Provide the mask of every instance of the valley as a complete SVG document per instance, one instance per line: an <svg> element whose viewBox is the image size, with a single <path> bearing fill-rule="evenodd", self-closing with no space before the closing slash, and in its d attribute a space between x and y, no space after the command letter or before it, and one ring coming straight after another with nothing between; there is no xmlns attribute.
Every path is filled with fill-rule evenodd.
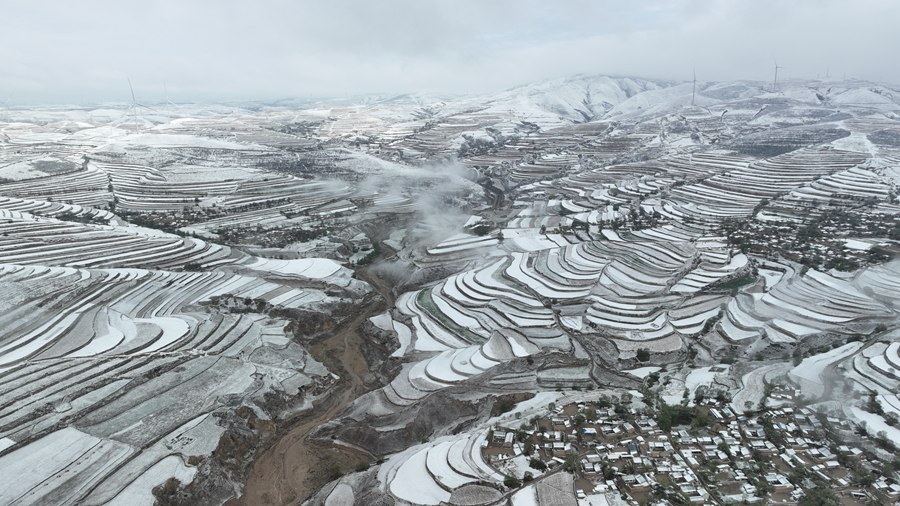
<svg viewBox="0 0 900 506"><path fill-rule="evenodd" d="M0 492L1 504L472 505L711 503L797 501L812 489L835 489L849 505L900 500L896 446L900 416L900 201L900 88L857 80L754 82L691 83L583 74L478 96L372 96L351 100L287 100L276 103L166 104L140 111L111 107L13 107L0 129L0 476L23 476Z"/></svg>

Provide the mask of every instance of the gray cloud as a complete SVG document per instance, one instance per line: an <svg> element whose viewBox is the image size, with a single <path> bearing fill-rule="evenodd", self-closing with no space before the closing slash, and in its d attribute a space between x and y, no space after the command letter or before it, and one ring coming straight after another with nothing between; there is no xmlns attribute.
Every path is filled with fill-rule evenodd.
<svg viewBox="0 0 900 506"><path fill-rule="evenodd" d="M687 80L694 65L701 80L770 78L773 55L779 59L785 78L813 78L826 74L900 83L900 68L892 64L900 44L900 32L892 26L900 16L900 3L892 0L772 0L528 1L422 0L304 2L286 1L127 1L91 0L75 2L6 2L0 24L0 100L16 103L128 101L127 77L131 77L140 100L161 101L165 84L173 100L266 99L293 96L326 96L417 91L459 93L492 91L532 80L578 73L603 73Z"/></svg>

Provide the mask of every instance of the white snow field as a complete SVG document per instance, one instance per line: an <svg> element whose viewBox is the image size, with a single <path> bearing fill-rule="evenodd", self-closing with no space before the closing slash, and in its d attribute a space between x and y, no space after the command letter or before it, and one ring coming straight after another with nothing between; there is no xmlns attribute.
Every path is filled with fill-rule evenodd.
<svg viewBox="0 0 900 506"><path fill-rule="evenodd" d="M341 268L340 264L333 260L318 258L307 258L292 260L275 260L259 258L255 262L247 266L256 270L261 270L284 276L297 276L315 279L327 278L338 272Z"/></svg>
<svg viewBox="0 0 900 506"><path fill-rule="evenodd" d="M223 429L204 420L230 396L250 396L273 389L296 389L331 375L284 335L287 322L262 315L211 311L208 305L253 299L288 309L317 304L324 308L334 300L320 288L295 288L292 279L315 279L364 293L368 286L350 278L346 269L330 259L268 260L230 252L227 248L138 227L81 224L16 211L1 221L6 247L0 246L0 287L6 296L2 302L4 331L0 337L0 441L0 467L4 476L14 475L25 464L28 478L6 488L0 504L84 503L88 491L104 503L153 504L151 490L173 476L186 483L194 479L196 468L185 463L187 456L212 452ZM158 269L206 259L212 263L203 273ZM50 432L71 415L80 414L78 425ZM253 352L263 351L263 362L254 366ZM163 437L170 446L147 446ZM176 431L189 435L165 439Z"/></svg>
<svg viewBox="0 0 900 506"><path fill-rule="evenodd" d="M824 376L827 368L844 359L851 356L864 345L860 342L847 344L823 353L806 358L789 372L790 378L798 382L804 395L819 396L824 392L825 384Z"/></svg>
<svg viewBox="0 0 900 506"><path fill-rule="evenodd" d="M125 444L92 436L73 428L66 428L55 432L0 457L0 475L17 478L7 482L0 493L0 501L4 504L46 504L48 500L57 503L70 503L77 499L91 483L92 476L109 472L137 450Z"/></svg>
<svg viewBox="0 0 900 506"><path fill-rule="evenodd" d="M128 506L132 505L151 506L157 502L152 493L153 488L166 482L169 478L174 478L184 483L191 482L196 472L196 468L187 466L179 457L169 455L155 464L133 481L111 500L106 504L113 505Z"/></svg>
<svg viewBox="0 0 900 506"><path fill-rule="evenodd" d="M572 475L557 472L504 497L498 488L505 472L524 473L524 457L486 462L480 451L491 424L520 424L552 402L584 399L612 375L630 392L660 375L663 397L674 404L704 388L730 390L734 412L749 414L762 408L766 385L785 373L810 398L823 394L832 369L875 397L886 413L899 413L900 348L893 330L900 305L900 262L878 256L891 249L900 179L897 89L860 81L784 81L776 92L760 82L690 83L623 77L585 75L524 85L484 96L370 96L358 99L241 104L164 104L139 112L114 105L95 107L10 107L0 117L0 474L11 478L0 493L2 504L152 504L152 488L174 477L183 482L210 479L196 459L211 455L238 411L276 424L314 406L313 399L330 397L345 384L308 353L308 343L359 315L365 351L387 365L369 364L382 386L354 401L320 429L343 431L335 443L371 450L358 434L397 433L400 445L369 481L354 473L322 495L325 505L347 504L383 494L402 504L547 504L554 486L574 505ZM418 436L418 409L451 400L476 403L487 393L537 393L510 411L455 435L446 423ZM790 242L795 251L739 242L730 226L766 226L790 236L812 222L825 240ZM843 409L870 432L898 435L884 420L849 402ZM840 347L807 358L795 367L778 359L807 344ZM376 307L381 293L393 301L375 314L358 314L357 308ZM242 483L221 483L222 495L240 495ZM378 294L359 278L378 280ZM836 259L854 258L849 272Z"/></svg>
<svg viewBox="0 0 900 506"><path fill-rule="evenodd" d="M403 503L434 505L449 502L454 493L482 482L502 483L504 476L482 458L481 453L482 443L487 435L487 430L478 430L471 433L441 438L431 443L414 447L392 456L388 460L377 472L381 488ZM500 498L499 491L480 490L483 500L477 504L488 504Z"/></svg>

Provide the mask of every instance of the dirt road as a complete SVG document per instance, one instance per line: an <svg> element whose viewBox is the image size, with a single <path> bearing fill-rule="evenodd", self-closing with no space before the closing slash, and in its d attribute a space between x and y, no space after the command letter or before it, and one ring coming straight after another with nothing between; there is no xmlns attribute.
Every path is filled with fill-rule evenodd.
<svg viewBox="0 0 900 506"><path fill-rule="evenodd" d="M300 504L333 478L333 474L338 467L344 471L351 471L359 462L370 462L373 457L352 448L308 440L308 436L318 426L335 418L354 400L367 391L364 379L369 371L362 349L364 337L360 329L366 319L386 309L393 301L388 285L372 269L360 269L357 276L371 284L375 290L359 308L357 315L342 325L334 334L310 346L310 353L341 378L334 388L332 394L315 406L299 424L291 428L276 444L260 455L246 484L243 497L227 502L229 506L285 505Z"/></svg>

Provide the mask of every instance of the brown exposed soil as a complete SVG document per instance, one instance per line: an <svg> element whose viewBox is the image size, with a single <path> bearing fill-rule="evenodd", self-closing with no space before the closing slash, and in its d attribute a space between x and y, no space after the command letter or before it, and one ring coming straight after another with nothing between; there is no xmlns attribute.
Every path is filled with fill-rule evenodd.
<svg viewBox="0 0 900 506"><path fill-rule="evenodd" d="M341 472L352 471L357 465L374 461L374 457L363 450L311 440L309 436L318 426L335 418L354 400L373 386L365 383L370 369L363 352L365 338L360 328L368 318L386 309L393 301L389 286L372 269L361 269L356 273L376 289L377 294L371 294L364 303L356 307L358 313L329 335L311 344L310 353L341 377L332 394L318 403L304 419L290 429L256 460L241 497L227 502L228 506L248 506L300 504Z"/></svg>

